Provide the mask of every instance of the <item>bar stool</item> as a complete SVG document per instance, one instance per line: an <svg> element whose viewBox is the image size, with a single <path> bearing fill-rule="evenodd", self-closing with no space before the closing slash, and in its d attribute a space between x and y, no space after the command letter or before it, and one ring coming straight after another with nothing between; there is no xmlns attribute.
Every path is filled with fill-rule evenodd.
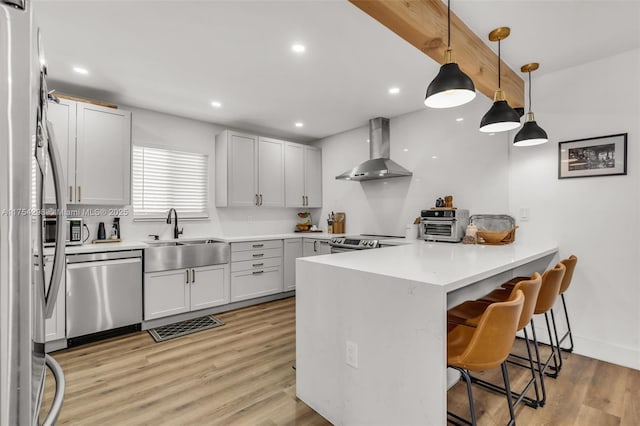
<svg viewBox="0 0 640 426"><path fill-rule="evenodd" d="M514 292L521 290L525 298L523 309L518 324L517 331L523 331L525 337L525 341L528 357L529 365L514 364L527 368L531 371L531 377L521 392L510 392L517 397L514 403L514 409L522 400L527 405L535 409L541 400L538 385L536 378L536 370L534 365L534 361L529 343L529 337L526 328L532 318L542 283L542 279L539 273L535 272L529 279L518 282L514 288L503 301L507 300ZM492 303L481 300L467 301L449 310L447 317L449 324L461 323L467 325L476 326L480 317ZM499 386L472 376L472 382L489 389L500 393L505 394L506 390ZM536 398L535 400L525 396L533 384Z"/></svg>
<svg viewBox="0 0 640 426"><path fill-rule="evenodd" d="M559 291L566 320L567 330L563 337L557 342L560 349L567 352L572 352L574 347L571 328L567 308L564 294L570 286L575 268L578 260L575 255L571 255L570 257L561 261L561 263L565 265L566 271ZM571 344L569 348L562 348L561 345L568 336ZM555 317L553 309L551 311L552 320L555 329Z"/></svg>
<svg viewBox="0 0 640 426"><path fill-rule="evenodd" d="M448 415L456 420L467 424L476 425L476 417L469 371L482 371L500 366L502 371L510 417L509 425L515 425L515 417L508 373L505 362L508 356L514 341L519 320L524 304L524 294L519 290L514 293L514 297L506 302L494 303L489 306L479 320L476 327L461 324L454 327L447 335L447 358L448 366L459 371L466 383L471 417L471 422L455 414L448 412Z"/></svg>
<svg viewBox="0 0 640 426"><path fill-rule="evenodd" d="M542 276L542 283L534 311L534 315L539 314L544 314L548 332L551 350L549 357L543 363L541 360L538 342L535 327L534 319L532 317L530 322L532 331L540 381L540 385L542 392L542 398L538 402L540 406L544 406L546 399L546 393L543 376L547 375L556 379L560 366L558 360L560 352L556 350L557 346L553 341L551 326L548 319L549 313L555 303L566 268L562 263L558 263L555 267L544 272ZM515 284L512 289L504 288L497 289L480 299L489 302L498 302L508 299L515 288ZM547 368L551 368L556 373L548 373ZM520 359L527 359L518 355L513 356ZM553 359L554 366L549 365Z"/></svg>

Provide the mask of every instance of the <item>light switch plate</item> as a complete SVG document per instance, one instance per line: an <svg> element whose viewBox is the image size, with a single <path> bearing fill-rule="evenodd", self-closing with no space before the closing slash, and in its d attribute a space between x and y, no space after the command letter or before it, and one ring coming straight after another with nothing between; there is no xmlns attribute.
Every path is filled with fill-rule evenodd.
<svg viewBox="0 0 640 426"><path fill-rule="evenodd" d="M529 219L530 212L529 208L521 208L519 212L519 217L521 221L528 221Z"/></svg>

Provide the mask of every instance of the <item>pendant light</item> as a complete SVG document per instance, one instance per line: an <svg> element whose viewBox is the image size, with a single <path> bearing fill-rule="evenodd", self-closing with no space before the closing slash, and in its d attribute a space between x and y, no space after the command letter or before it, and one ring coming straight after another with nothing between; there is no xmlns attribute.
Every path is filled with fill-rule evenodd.
<svg viewBox="0 0 640 426"><path fill-rule="evenodd" d="M532 146L542 144L548 141L547 133L540 127L538 125L535 120L534 114L531 110L531 72L536 70L540 67L538 63L529 63L521 67L521 72L525 72L528 73L529 81L529 106L528 111L524 125L516 135L514 139L514 146Z"/></svg>
<svg viewBox="0 0 640 426"><path fill-rule="evenodd" d="M480 131L490 133L501 132L515 129L521 125L520 120L520 115L507 103L505 94L501 87L501 41L507 38L510 34L510 27L501 27L493 30L489 34L489 40L493 42L498 41L498 88L494 95L494 102L491 108L483 117L480 124Z"/></svg>
<svg viewBox="0 0 640 426"><path fill-rule="evenodd" d="M447 108L459 106L467 103L474 99L476 95L474 83L459 67L457 63L453 62L451 44L451 31L450 0L447 0L448 28L447 48L445 52L444 63L441 67L438 74L428 86L424 103L427 107L436 108Z"/></svg>

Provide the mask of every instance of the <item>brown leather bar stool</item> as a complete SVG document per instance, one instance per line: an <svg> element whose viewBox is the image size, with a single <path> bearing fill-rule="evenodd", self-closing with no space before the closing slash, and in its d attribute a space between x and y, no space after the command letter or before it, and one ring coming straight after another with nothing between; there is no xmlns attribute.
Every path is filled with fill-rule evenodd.
<svg viewBox="0 0 640 426"><path fill-rule="evenodd" d="M528 356L529 366L516 363L516 365L528 368L531 372L531 378L520 393L511 391L517 398L513 405L516 407L519 403L523 401L531 407L536 408L541 400L538 385L536 378L536 370L534 365L534 361L529 343L529 337L526 328L532 318L537 301L542 282L542 279L539 273L535 272L529 279L518 282L509 296L518 290L522 291L525 297L525 301L517 329L517 331L523 331L525 338L525 342ZM461 323L473 326L477 325L478 321L481 316L491 304L490 302L479 300L467 301L449 310L447 318L450 325ZM473 377L472 382L499 393L505 394L506 390L498 385ZM534 387L536 399L534 400L525 396L533 384Z"/></svg>
<svg viewBox="0 0 640 426"><path fill-rule="evenodd" d="M505 302L491 304L482 315L475 327L461 324L454 327L447 335L447 354L448 366L459 371L466 383L470 409L471 422L455 414L448 412L448 416L456 420L467 424L476 425L476 417L469 371L483 371L500 366L502 371L510 417L509 425L515 425L515 417L508 373L505 362L508 356L514 341L525 298L521 290L517 290L512 299Z"/></svg>
<svg viewBox="0 0 640 426"><path fill-rule="evenodd" d="M540 381L540 385L542 392L542 398L538 401L540 406L544 406L546 399L546 393L543 376L557 377L557 372L559 369L559 352L552 336L552 331L549 319L549 313L555 303L566 268L562 263L558 263L555 267L544 272L542 276L542 283L534 311L534 315L539 314L544 314L550 342L551 353L547 359L543 362L541 360L538 342L533 317L530 321ZM489 302L498 302L508 299L515 288L515 284L513 289L503 288L497 289L480 299ZM547 373L548 367L555 371L555 373ZM518 355L513 356L520 359L527 359ZM554 366L549 365L553 359Z"/></svg>
<svg viewBox="0 0 640 426"><path fill-rule="evenodd" d="M562 304L567 326L567 330L561 339L558 338L557 328L555 318L555 313L553 309L550 310L553 328L557 344L560 351L572 352L574 347L571 328L564 294L570 286L577 261L577 257L572 254L569 258L559 261L566 266L566 271L560 287L559 294L561 297ZM525 277L517 277L502 285L503 288L512 288L517 281L527 278ZM551 369L556 371L556 374L562 367L563 362L559 352L558 355L558 369L552 366ZM565 341L568 336L570 340L570 348L564 348L560 345Z"/></svg>
<svg viewBox="0 0 640 426"><path fill-rule="evenodd" d="M566 271L559 291L566 320L567 330L563 337L557 342L560 349L567 352L572 352L574 347L571 328L568 313L564 294L568 289L572 281L573 274L577 263L578 258L574 255L569 256L571 257L560 261L565 265ZM570 348L564 348L561 346L568 336L569 337L570 343ZM554 312L552 308L551 313L554 329L556 328Z"/></svg>

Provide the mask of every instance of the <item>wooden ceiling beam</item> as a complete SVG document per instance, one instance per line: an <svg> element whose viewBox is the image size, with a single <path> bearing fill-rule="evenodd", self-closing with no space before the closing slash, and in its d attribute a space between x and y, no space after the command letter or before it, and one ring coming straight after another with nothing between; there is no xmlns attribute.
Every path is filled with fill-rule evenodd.
<svg viewBox="0 0 640 426"><path fill-rule="evenodd" d="M348 0L353 4L440 64L444 63L444 54L447 47L447 5L440 0ZM497 88L498 58L491 48L451 11L451 42L454 60L473 81L477 90L493 100L494 93ZM510 105L515 108L524 106L524 80L502 61L501 84ZM428 84L430 80L425 82L425 92ZM483 37L488 40L488 34Z"/></svg>

